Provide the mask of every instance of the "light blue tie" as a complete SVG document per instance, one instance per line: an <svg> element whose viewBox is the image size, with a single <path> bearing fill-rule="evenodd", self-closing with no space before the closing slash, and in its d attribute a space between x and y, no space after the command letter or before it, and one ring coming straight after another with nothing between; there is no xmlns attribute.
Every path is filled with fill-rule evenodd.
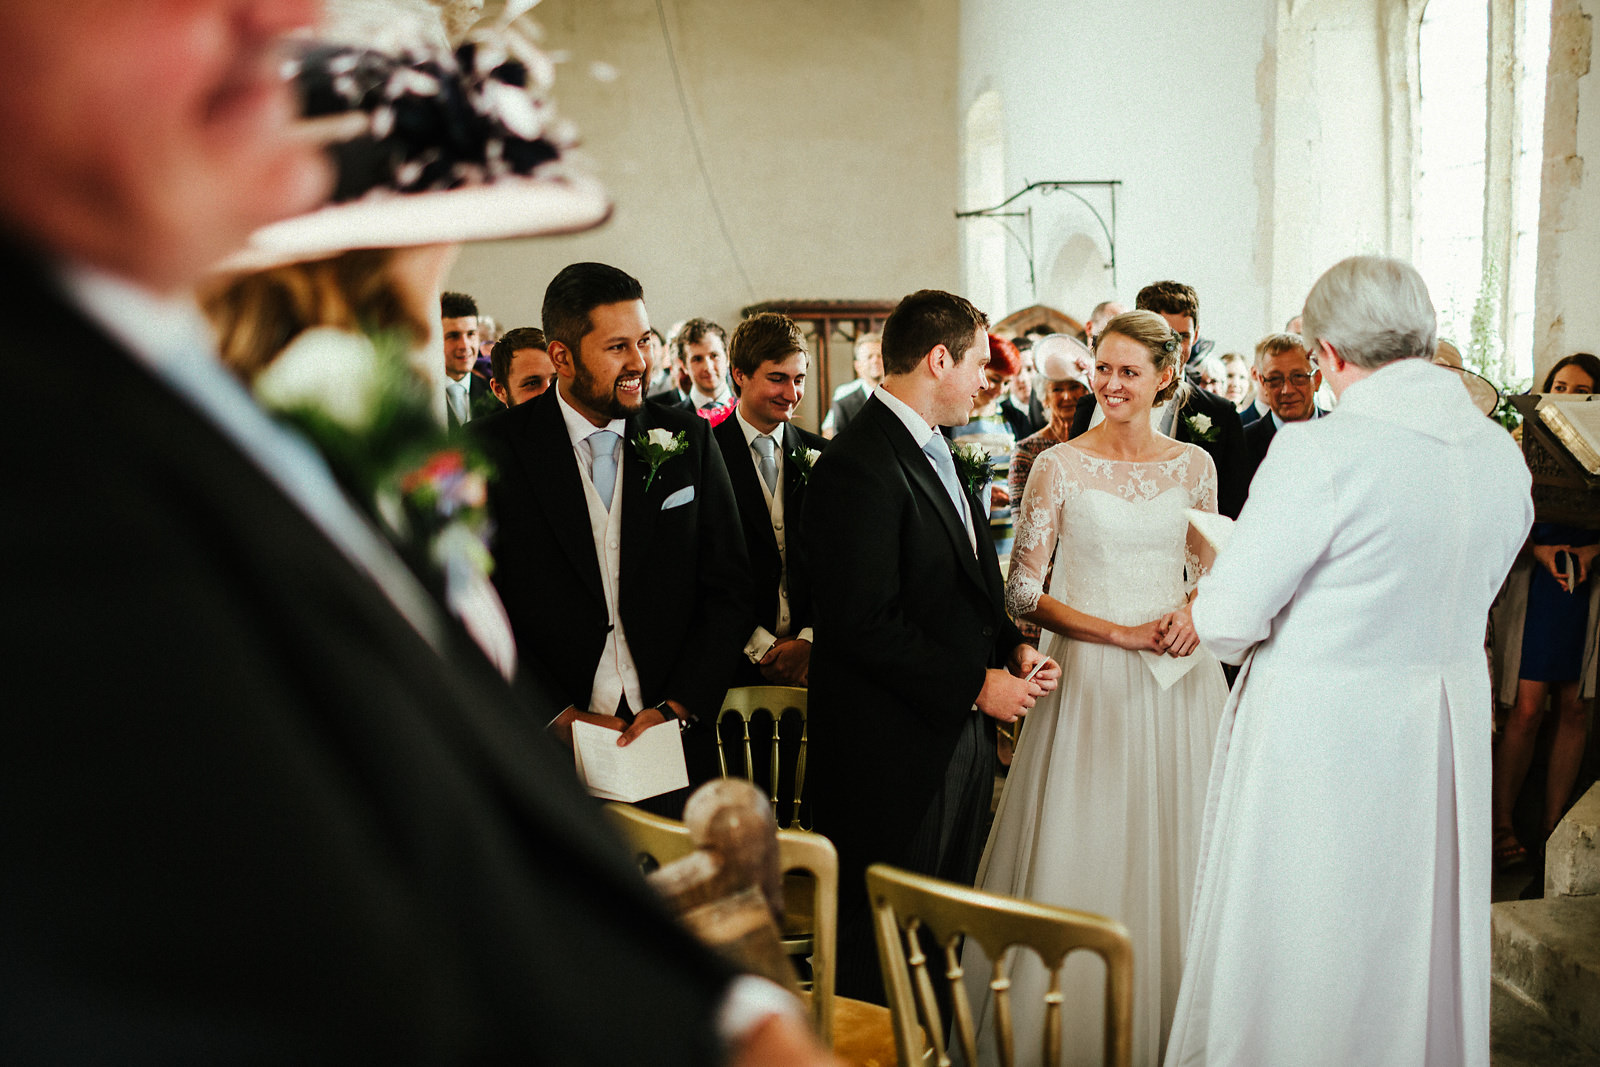
<svg viewBox="0 0 1600 1067"><path fill-rule="evenodd" d="M591 457L591 480L604 507L608 512L611 505L617 472L616 445L621 438L615 431L600 430L593 433L586 439L589 445Z"/></svg>
<svg viewBox="0 0 1600 1067"><path fill-rule="evenodd" d="M468 421L469 412L468 399L466 388L460 381L449 381L446 386L452 412L460 424Z"/></svg>
<svg viewBox="0 0 1600 1067"><path fill-rule="evenodd" d="M933 461L939 477L951 499L963 523L968 522L968 508L949 446L942 434L936 431L923 446L923 450Z"/></svg>
<svg viewBox="0 0 1600 1067"><path fill-rule="evenodd" d="M777 466L775 460L775 441L767 435L757 435L752 443L759 456L758 470L770 493L776 495L777 475Z"/></svg>

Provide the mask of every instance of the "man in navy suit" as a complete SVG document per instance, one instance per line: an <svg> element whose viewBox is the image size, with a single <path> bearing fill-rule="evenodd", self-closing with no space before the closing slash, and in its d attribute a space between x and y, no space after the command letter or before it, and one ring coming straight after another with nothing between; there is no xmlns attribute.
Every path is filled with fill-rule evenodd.
<svg viewBox="0 0 1600 1067"><path fill-rule="evenodd" d="M812 642L810 582L798 534L811 466L827 441L790 422L805 392L809 355L801 329L787 316L765 311L745 320L735 329L729 345L732 374L740 395L735 411L713 433L729 471L750 562L752 622L736 684L806 685Z"/></svg>
<svg viewBox="0 0 1600 1067"><path fill-rule="evenodd" d="M1259 396L1268 405L1269 414L1245 427L1244 442L1248 461L1246 491L1278 432L1285 424L1309 420L1326 414L1315 405L1315 394L1321 383L1320 370L1313 364L1301 336L1290 333L1273 333L1262 339L1256 346L1253 374Z"/></svg>
<svg viewBox="0 0 1600 1067"><path fill-rule="evenodd" d="M479 309L473 296L458 292L441 293L441 326L443 338L447 424L453 431L474 418L498 409L500 404L492 390L490 380L475 370L480 359L479 330Z"/></svg>
<svg viewBox="0 0 1600 1067"><path fill-rule="evenodd" d="M884 381L856 418L829 446L812 472L804 518L804 540L811 571L817 642L811 659L809 712L811 793L817 830L834 839L841 860L837 990L844 995L883 1002L863 879L867 865L883 862L958 882L972 883L987 832L997 763L993 723L1016 721L1059 678L1059 667L1048 662L1031 682L1022 678L1043 656L1025 641L1005 611L1000 571L981 503L957 471L949 446L936 427L964 424L983 383L989 350L985 316L959 295L924 289L905 298L890 315L883 330Z"/></svg>
<svg viewBox="0 0 1600 1067"><path fill-rule="evenodd" d="M748 635L748 562L728 475L708 422L698 414L644 400L644 384L652 338L640 283L625 272L603 263L576 263L562 270L547 287L541 315L558 386L530 401L479 421L472 427L495 463L488 499L493 526L494 581L506 608L524 669L565 708L550 725L565 740L575 719L622 730L624 745L648 727L671 721L685 728L691 784L716 774L710 727Z"/></svg>

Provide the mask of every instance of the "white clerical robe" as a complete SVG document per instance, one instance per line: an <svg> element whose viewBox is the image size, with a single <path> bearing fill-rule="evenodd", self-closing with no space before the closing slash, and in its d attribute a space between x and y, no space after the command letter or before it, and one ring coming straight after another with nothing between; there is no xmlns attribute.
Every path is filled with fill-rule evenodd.
<svg viewBox="0 0 1600 1067"><path fill-rule="evenodd" d="M1409 358L1350 386L1330 416L1283 428L1261 467L1231 540L1199 587L1192 618L1205 645L1227 662L1249 659L1235 686L1216 744L1184 972L1166 1065L1488 1065L1491 825L1490 687L1484 646L1487 611L1531 525L1530 474L1510 435L1472 406L1458 376Z"/></svg>

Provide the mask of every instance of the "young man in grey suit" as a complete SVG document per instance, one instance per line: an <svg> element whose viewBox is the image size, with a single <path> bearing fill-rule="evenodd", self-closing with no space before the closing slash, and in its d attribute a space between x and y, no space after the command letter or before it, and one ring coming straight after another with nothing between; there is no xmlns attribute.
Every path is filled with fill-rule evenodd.
<svg viewBox="0 0 1600 1067"><path fill-rule="evenodd" d="M1000 571L981 504L960 475L940 426L964 424L983 381L988 352L985 317L965 298L927 289L904 298L882 331L885 379L858 416L831 444L812 472L804 518L804 542L811 571L816 640L810 671L810 760L816 830L833 838L840 854L839 993L881 1002L883 997L863 880L866 867L880 861L967 884L973 880L987 831L996 764L993 723L1015 721L1059 680L1059 667L1049 661L1031 681L1023 678L1044 656L1025 642L1005 611Z"/></svg>

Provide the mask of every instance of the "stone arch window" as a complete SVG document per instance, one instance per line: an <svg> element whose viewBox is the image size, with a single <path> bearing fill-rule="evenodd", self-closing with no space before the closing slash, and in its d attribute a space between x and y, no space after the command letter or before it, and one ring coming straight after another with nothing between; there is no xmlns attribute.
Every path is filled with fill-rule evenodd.
<svg viewBox="0 0 1600 1067"><path fill-rule="evenodd" d="M966 111L963 156L963 200L968 210L992 207L1005 199L1003 113L999 91L991 88L980 94ZM964 245L963 280L964 292L993 322L1007 314L1006 233L1000 220L978 219L963 227Z"/></svg>
<svg viewBox="0 0 1600 1067"><path fill-rule="evenodd" d="M1532 376L1533 322L1545 88L1550 28L1551 0L1426 0L1419 12L1416 34L1418 89L1412 233L1414 261L1427 280L1439 315L1441 336L1453 339L1472 361L1502 382Z"/></svg>

